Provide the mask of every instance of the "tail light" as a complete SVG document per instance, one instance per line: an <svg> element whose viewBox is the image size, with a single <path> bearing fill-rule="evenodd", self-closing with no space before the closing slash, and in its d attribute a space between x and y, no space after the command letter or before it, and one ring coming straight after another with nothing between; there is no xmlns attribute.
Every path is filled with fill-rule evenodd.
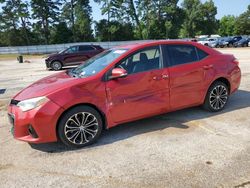
<svg viewBox="0 0 250 188"><path fill-rule="evenodd" d="M234 59L233 62L235 64L238 66L239 64L239 60L238 59Z"/></svg>

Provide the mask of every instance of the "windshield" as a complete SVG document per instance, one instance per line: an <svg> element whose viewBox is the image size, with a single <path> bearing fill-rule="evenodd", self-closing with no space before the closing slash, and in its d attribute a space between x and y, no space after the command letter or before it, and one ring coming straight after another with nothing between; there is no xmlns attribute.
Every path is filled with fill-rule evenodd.
<svg viewBox="0 0 250 188"><path fill-rule="evenodd" d="M70 72L78 76L79 77L88 77L94 75L98 73L108 66L110 64L116 59L126 52L129 49L113 49L105 51L90 59L83 64L74 69Z"/></svg>
<svg viewBox="0 0 250 188"><path fill-rule="evenodd" d="M198 41L207 41L207 38L198 38Z"/></svg>
<svg viewBox="0 0 250 188"><path fill-rule="evenodd" d="M242 39L238 42L244 42L248 40L245 38Z"/></svg>
<svg viewBox="0 0 250 188"><path fill-rule="evenodd" d="M64 49L58 52L58 54L60 54L64 52L66 50Z"/></svg>

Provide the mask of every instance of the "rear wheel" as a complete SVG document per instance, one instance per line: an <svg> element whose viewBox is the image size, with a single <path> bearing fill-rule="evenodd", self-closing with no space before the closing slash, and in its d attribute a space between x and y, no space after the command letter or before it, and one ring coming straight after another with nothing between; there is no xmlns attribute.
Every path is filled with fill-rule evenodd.
<svg viewBox="0 0 250 188"><path fill-rule="evenodd" d="M229 96L229 91L228 86L224 83L220 81L215 81L210 87L207 93L204 104L203 103L203 108L209 111L216 112L223 110L223 109L227 103Z"/></svg>
<svg viewBox="0 0 250 188"><path fill-rule="evenodd" d="M62 68L62 63L58 61L55 61L51 63L51 68L56 71L63 69Z"/></svg>
<svg viewBox="0 0 250 188"><path fill-rule="evenodd" d="M72 148L80 148L91 144L95 142L99 137L102 131L102 119L99 113L94 109L90 107L86 106L78 106L66 112L60 121L58 127L58 135L61 141L66 145Z"/></svg>

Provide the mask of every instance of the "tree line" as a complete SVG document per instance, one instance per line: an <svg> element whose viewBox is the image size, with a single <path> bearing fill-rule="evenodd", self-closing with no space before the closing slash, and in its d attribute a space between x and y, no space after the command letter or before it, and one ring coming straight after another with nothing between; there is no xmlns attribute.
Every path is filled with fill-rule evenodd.
<svg viewBox="0 0 250 188"><path fill-rule="evenodd" d="M108 19L102 19L98 21L92 19L92 9L89 0L0 0L0 46L15 46L45 44L54 44L74 42L103 41L117 41L130 40L153 39L161 39L192 38L198 35L203 35L220 34L221 36L244 35L250 35L250 5L246 7L246 11L237 17L230 15L225 16L218 20L216 18L217 12L217 8L212 0L208 0L203 3L199 0L185 0L179 5L179 0L93 0L100 4L102 13Z"/></svg>

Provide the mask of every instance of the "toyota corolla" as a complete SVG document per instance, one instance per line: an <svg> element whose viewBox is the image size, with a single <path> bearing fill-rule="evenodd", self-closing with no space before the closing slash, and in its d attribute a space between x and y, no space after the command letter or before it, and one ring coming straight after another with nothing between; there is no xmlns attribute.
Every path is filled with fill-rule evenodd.
<svg viewBox="0 0 250 188"><path fill-rule="evenodd" d="M155 41L151 42L116 47L105 51L72 70L62 72L39 80L23 90L12 99L8 108L8 114L13 127L13 134L16 139L32 143L41 143L61 141L66 145L72 147L82 147L97 141L103 129L108 129L119 124L189 107L200 106L212 112L221 111L226 105L230 95L237 90L240 84L241 74L237 59L232 55L223 54L215 50L197 43L181 41Z"/></svg>

